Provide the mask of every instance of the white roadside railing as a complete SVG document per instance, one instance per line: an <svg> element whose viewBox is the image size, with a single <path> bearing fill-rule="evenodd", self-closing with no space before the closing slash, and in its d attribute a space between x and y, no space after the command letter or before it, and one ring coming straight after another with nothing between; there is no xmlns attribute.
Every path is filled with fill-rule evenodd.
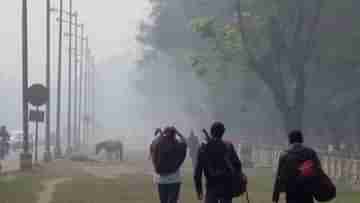
<svg viewBox="0 0 360 203"><path fill-rule="evenodd" d="M325 152L320 150L316 150L322 163L322 166L324 170L332 179L337 180L342 180L348 183L360 185L360 154L355 154L339 152ZM277 168L279 159L283 151L286 150L286 147L280 146L253 145L252 145L239 145L239 154L242 160L249 161L253 163L254 167L266 167L271 168L275 171Z"/></svg>

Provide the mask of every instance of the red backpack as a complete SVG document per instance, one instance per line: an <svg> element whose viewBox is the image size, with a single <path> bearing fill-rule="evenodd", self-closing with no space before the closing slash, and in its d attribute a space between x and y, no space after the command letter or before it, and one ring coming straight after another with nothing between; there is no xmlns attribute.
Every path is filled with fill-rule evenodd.
<svg viewBox="0 0 360 203"><path fill-rule="evenodd" d="M317 166L313 160L307 160L303 162L302 162L298 168L300 179L304 180L307 179L311 179L311 185L309 185L313 194L313 197L319 202L328 202L336 198L336 187L331 180L325 173L321 167Z"/></svg>

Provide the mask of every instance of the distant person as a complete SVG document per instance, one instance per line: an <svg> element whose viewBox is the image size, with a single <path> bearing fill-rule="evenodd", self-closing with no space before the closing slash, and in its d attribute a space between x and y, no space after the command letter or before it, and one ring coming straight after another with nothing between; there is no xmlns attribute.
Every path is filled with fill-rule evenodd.
<svg viewBox="0 0 360 203"><path fill-rule="evenodd" d="M3 159L9 153L10 145L10 135L8 131L7 130L6 126L2 126L0 129L0 158Z"/></svg>
<svg viewBox="0 0 360 203"><path fill-rule="evenodd" d="M189 154L192 161L192 164L195 169L197 162L198 151L200 146L199 140L197 136L195 136L194 131L191 131L190 135L188 139Z"/></svg>
<svg viewBox="0 0 360 203"><path fill-rule="evenodd" d="M317 154L314 150L303 145L303 136L302 132L297 130L289 133L288 137L290 145L290 148L284 152L280 158L274 187L273 198L273 202L275 203L279 202L280 193L282 192L286 193L286 203L314 203L314 197L320 199L328 201L336 196L336 189L333 185L330 180L321 169L321 164ZM321 184L325 183L325 185Z"/></svg>
<svg viewBox="0 0 360 203"><path fill-rule="evenodd" d="M231 203L232 199L239 196L246 191L246 178L242 171L242 165L232 143L226 142L222 139L225 132L225 128L223 124L219 122L215 122L212 126L210 136L204 131L207 138L207 143L201 145L195 170L194 179L199 201L205 199L204 203ZM204 198L202 179L203 174L206 179L206 193Z"/></svg>
<svg viewBox="0 0 360 203"><path fill-rule="evenodd" d="M163 131L159 130L155 133L156 137L153 141L150 147L150 151L151 157L155 171L155 182L158 186L159 195L160 199L160 203L176 203L178 202L181 185L181 178L180 169L186 157L187 149L186 139L184 137L175 127L168 127Z"/></svg>

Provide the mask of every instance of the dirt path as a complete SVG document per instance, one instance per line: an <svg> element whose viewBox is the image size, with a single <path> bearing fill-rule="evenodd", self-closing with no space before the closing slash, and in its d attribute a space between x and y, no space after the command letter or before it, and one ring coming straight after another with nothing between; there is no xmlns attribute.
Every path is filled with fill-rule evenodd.
<svg viewBox="0 0 360 203"><path fill-rule="evenodd" d="M58 178L60 179L56 179L48 181L43 184L45 188L39 195L39 199L38 199L37 203L50 203L52 199L53 193L55 192L56 186L57 185L67 181L69 181L72 179L70 178Z"/></svg>
<svg viewBox="0 0 360 203"><path fill-rule="evenodd" d="M81 166L82 170L87 173L94 176L101 178L105 178L109 179L116 178L122 175L127 175L142 174L151 175L151 171L150 171L144 167L133 166L133 165L126 163L102 163L104 164L88 165L85 164Z"/></svg>
<svg viewBox="0 0 360 203"><path fill-rule="evenodd" d="M66 160L60 160L49 164L43 165L43 166L38 173L42 174L43 177L45 177L45 181L43 182L44 190L38 194L38 199L37 203L50 203L53 199L53 195L56 191L56 186L65 182L74 180L83 177L93 177L109 179L114 179L118 178L123 175L131 175L136 174L147 175L151 175L151 171L145 166L143 167L129 163L123 162L74 162Z"/></svg>
<svg viewBox="0 0 360 203"><path fill-rule="evenodd" d="M144 174L148 175L152 174L152 170L146 165L137 165L132 163L122 162L74 162L66 160L60 160L44 166L42 171L40 173L44 176L51 178L49 179L58 178L68 178L89 176L93 176L101 178L116 178L122 175Z"/></svg>

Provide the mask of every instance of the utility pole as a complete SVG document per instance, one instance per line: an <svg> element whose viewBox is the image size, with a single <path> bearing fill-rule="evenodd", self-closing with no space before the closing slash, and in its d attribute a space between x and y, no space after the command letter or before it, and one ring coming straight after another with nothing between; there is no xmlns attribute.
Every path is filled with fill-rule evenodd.
<svg viewBox="0 0 360 203"><path fill-rule="evenodd" d="M28 129L29 131L28 122L28 102L27 98L28 82L28 35L27 4L27 0L22 0L22 70L22 87L23 101L22 105L23 111L23 135L24 133L23 142L23 152L20 156L20 167L22 170L31 169L32 167L32 155L29 151L29 138Z"/></svg>
<svg viewBox="0 0 360 203"><path fill-rule="evenodd" d="M74 72L74 120L73 135L74 147L77 148L78 148L78 144L77 123L77 117L78 113L77 106L78 99L77 101L78 93L78 51L78 13L76 13L75 16L75 47L74 51L75 61L74 67L75 65Z"/></svg>
<svg viewBox="0 0 360 203"><path fill-rule="evenodd" d="M84 33L84 24L81 24L81 36L80 41L81 39L80 56L80 64L79 89L79 112L78 125L78 129L79 143L81 146L81 138L84 138L81 136L82 130L82 124L81 126L83 116L82 115L82 100L83 90L82 92L83 85L82 87L83 81L84 62L84 40L85 42Z"/></svg>
<svg viewBox="0 0 360 203"><path fill-rule="evenodd" d="M86 72L87 78L87 82L86 86L87 90L86 102L86 106L87 124L86 129L88 140L89 140L91 132L90 129L90 124L92 119L90 111L91 107L91 86L90 88L91 83L91 79L92 61L92 55L90 49L88 51L88 61L87 74Z"/></svg>
<svg viewBox="0 0 360 203"><path fill-rule="evenodd" d="M60 23L69 23L69 33L65 33L65 37L69 37L69 82L68 88L69 86L68 111L68 124L67 128L68 134L68 145L67 154L69 154L76 149L74 148L79 147L79 141L78 130L79 132L78 123L78 114L80 113L78 107L78 99L77 101L78 95L78 77L79 73L78 66L79 68L78 40L79 38L78 29L84 26L78 22L78 13L76 12L72 13L72 4L70 4L70 8L71 12L64 12L70 16L70 20L69 21L57 19ZM74 83L74 93L72 93L72 87L73 81ZM72 43L73 37L75 37L74 44L74 49ZM74 72L72 72L72 65L74 62ZM74 105L74 112L72 112L72 105ZM74 115L73 122L71 117L73 113ZM75 31L72 31L73 26L75 26ZM72 79L72 74L74 74L74 81ZM71 102L73 101L72 97L74 97L74 104ZM75 18L73 23L72 17ZM71 58L74 57L75 59ZM55 11L57 10L53 9ZM75 32L75 34L72 33Z"/></svg>
<svg viewBox="0 0 360 203"><path fill-rule="evenodd" d="M59 19L60 17L59 28L59 35L58 56L58 71L57 92L57 111L56 118L57 116L56 125L56 140L55 157L59 159L62 155L61 144L61 99L62 79L62 48L63 28L63 22L62 24L63 16L63 0L60 0L60 14Z"/></svg>
<svg viewBox="0 0 360 203"><path fill-rule="evenodd" d="M96 74L95 58L93 55L92 66L92 81L91 85L92 95L92 106L91 113L93 121L91 137L95 137L96 122L95 113L95 99L96 97L95 92Z"/></svg>
<svg viewBox="0 0 360 203"><path fill-rule="evenodd" d="M68 66L68 105L67 124L67 132L68 136L67 141L67 154L71 154L72 150L72 146L71 143L72 139L71 132L71 118L72 108L71 104L72 100L71 101L72 91L72 11L72 0L69 0L69 13L70 11L69 20L69 34L70 32L69 39L69 51L68 55L69 59Z"/></svg>
<svg viewBox="0 0 360 203"><path fill-rule="evenodd" d="M84 144L87 145L88 145L88 111L87 113L88 107L87 109L88 101L88 78L89 60L89 41L88 36L85 41L86 41L85 47L86 45L85 52L85 60L84 79L84 110L84 130L83 134L84 138Z"/></svg>
<svg viewBox="0 0 360 203"><path fill-rule="evenodd" d="M51 14L50 5L50 0L47 0L46 3L46 83L48 94L48 99L46 107L46 138L45 140L46 144L45 148L44 161L47 162L51 161L50 142L50 101L51 103L50 96L50 71L51 55L50 51L51 45L50 46L51 41L50 37L50 12Z"/></svg>

